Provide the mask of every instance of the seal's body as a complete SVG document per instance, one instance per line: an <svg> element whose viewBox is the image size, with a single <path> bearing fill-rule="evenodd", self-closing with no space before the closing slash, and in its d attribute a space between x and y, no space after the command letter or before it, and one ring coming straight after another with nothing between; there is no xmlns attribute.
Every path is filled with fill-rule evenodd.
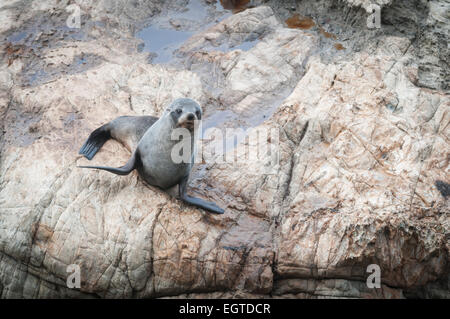
<svg viewBox="0 0 450 319"><path fill-rule="evenodd" d="M174 147L179 141L172 137L172 133L174 129L180 127L180 119L173 120L173 116L169 113L164 115L161 119L156 122L146 131L138 145L137 150L139 153L142 165L137 168L140 174L149 184L157 186L163 189L166 189L180 183L182 179L189 175L192 167L193 158L186 162L174 163L172 156L172 151ZM196 110L189 110L186 106L180 110L184 113L193 114ZM195 138L193 132L190 133L190 145L194 144Z"/></svg>
<svg viewBox="0 0 450 319"><path fill-rule="evenodd" d="M179 196L183 201L215 213L221 213L225 211L213 203L188 196L186 192L187 181L194 162L194 146L195 142L194 127L197 121L201 119L201 110L199 105L191 99L176 99L159 119L150 116L134 117L120 117L104 125L92 132L88 139L79 151L83 155L90 160L109 138L113 138L125 144L130 150L135 149L130 159L124 166L117 168L98 166L81 166L79 167L101 169L120 175L126 175L136 168L142 178L151 185L167 189L179 184ZM175 146L180 143L177 135L173 136L174 130L182 127L190 133L182 141L191 152L189 161L174 161L173 152Z"/></svg>

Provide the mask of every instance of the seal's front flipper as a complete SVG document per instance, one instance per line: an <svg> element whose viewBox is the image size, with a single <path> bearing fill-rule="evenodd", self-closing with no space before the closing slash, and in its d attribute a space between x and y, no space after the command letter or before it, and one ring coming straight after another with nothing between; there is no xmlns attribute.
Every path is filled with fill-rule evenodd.
<svg viewBox="0 0 450 319"><path fill-rule="evenodd" d="M186 195L180 199L184 200L183 201L195 206L202 208L210 212L218 214L223 214L224 210L216 205L215 203L205 201L199 198L191 197L187 195Z"/></svg>
<svg viewBox="0 0 450 319"><path fill-rule="evenodd" d="M84 155L87 159L91 160L98 151L104 144L108 140L111 138L110 130L108 128L107 123L93 131L90 135L87 140L81 148L78 154Z"/></svg>
<svg viewBox="0 0 450 319"><path fill-rule="evenodd" d="M77 167L84 168L88 168L105 170L112 173L119 175L127 175L133 170L136 168L137 156L135 151L132 156L128 162L123 166L118 168L109 167L101 166L79 166Z"/></svg>
<svg viewBox="0 0 450 319"><path fill-rule="evenodd" d="M180 199L187 203L204 209L210 212L218 214L223 214L224 210L216 205L215 203L206 201L202 199L188 196L186 193L186 188L188 179L188 175L180 182L179 187L179 193Z"/></svg>

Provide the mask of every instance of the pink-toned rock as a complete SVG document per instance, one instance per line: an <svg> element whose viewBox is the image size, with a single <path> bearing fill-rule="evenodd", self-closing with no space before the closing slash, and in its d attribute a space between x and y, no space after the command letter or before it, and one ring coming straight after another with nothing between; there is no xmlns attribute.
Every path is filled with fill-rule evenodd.
<svg viewBox="0 0 450 319"><path fill-rule="evenodd" d="M139 41L132 35L136 25L158 15L163 18L171 9L156 0L134 9L123 1L84 3L81 8L89 17L77 39L59 30L67 15L64 3L45 1L30 7L18 22L11 19L23 4L0 5L0 16L5 18L0 73L0 294L2 298L108 297L112 298L177 297L202 298L381 298L434 297L449 298L449 173L450 99L440 82L422 70L424 61L407 35L377 35L375 41L365 32L344 44L347 50L333 51L333 38L325 39L317 27L309 30L291 29L284 24L285 9L273 4L248 9L198 30L179 49L173 64L148 64L148 53L137 51ZM273 152L257 153L261 145L250 138L250 131L227 154L235 153L238 161L222 163L207 161L197 164L192 174L190 192L226 208L225 215L214 215L187 205L156 188L146 185L136 172L124 177L75 167L89 162L76 153L92 129L121 115L160 115L167 104L177 97L193 97L203 106L205 127L260 129L279 134L265 139ZM115 141L108 141L92 162L119 167L130 157L130 151ZM81 288L71 289L66 286L68 264L81 266ZM377 264L381 271L381 288L373 289L366 285L368 265ZM41 12L47 12L52 32L36 32ZM429 19L442 20L442 7L433 5ZM303 1L298 8L319 10L314 2ZM365 6L369 1L346 1L353 6ZM341 17L337 22L350 29L353 25ZM207 151L215 145L213 141L204 141ZM337 29L336 34L343 39L346 31ZM28 36L16 41L23 29ZM192 25L182 19L179 27ZM395 0L381 3L395 5Z"/></svg>

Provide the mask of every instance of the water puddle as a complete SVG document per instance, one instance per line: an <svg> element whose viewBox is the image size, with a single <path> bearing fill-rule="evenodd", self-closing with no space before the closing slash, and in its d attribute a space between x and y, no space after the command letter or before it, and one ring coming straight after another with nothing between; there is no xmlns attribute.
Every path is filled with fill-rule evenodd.
<svg viewBox="0 0 450 319"><path fill-rule="evenodd" d="M69 28L66 24L64 19L60 17L56 18L50 15L44 14L30 19L18 30L13 30L9 32L1 43L5 49L7 62L8 66L12 64L15 60L20 59L23 63L21 78L22 84L26 86L33 86L43 84L54 80L58 78L63 74L73 74L82 72L96 65L100 64L100 57L90 54L74 57L74 59L69 65L63 64L60 65L46 64L44 57L47 50L63 46L65 41L87 41L89 38L88 31L94 23L88 22L79 29Z"/></svg>
<svg viewBox="0 0 450 319"><path fill-rule="evenodd" d="M143 50L151 54L150 59L152 63L159 64L169 63L174 57L174 55L181 45L195 33L199 32L219 22L231 14L217 3L210 4L201 0L190 0L186 6L168 10L152 20L150 25L138 32L136 36L144 41L144 46Z"/></svg>
<svg viewBox="0 0 450 319"><path fill-rule="evenodd" d="M178 49L182 43L192 36L193 32L173 30L167 29L162 29L155 26L151 26L144 29L137 34L137 37L143 39L145 44L144 51L150 51L152 57L151 62L160 64L169 62L172 59L174 51Z"/></svg>
<svg viewBox="0 0 450 319"><path fill-rule="evenodd" d="M40 49L44 47L50 47L57 46L61 40L74 41L81 41L87 39L87 35L84 29L73 29L66 26L64 22L58 23L58 21L53 21L49 16L47 20L45 17L40 17L33 21L29 21L29 24L16 31L14 31L6 37L6 43L10 43L10 45L17 46L19 45L26 46L33 49Z"/></svg>
<svg viewBox="0 0 450 319"><path fill-rule="evenodd" d="M17 32L15 33L14 33L10 36L7 39L7 41L13 44L16 44L20 42L23 42L27 36L29 36L30 35L26 32Z"/></svg>
<svg viewBox="0 0 450 319"><path fill-rule="evenodd" d="M205 30L209 27L236 13L241 12L249 6L250 0L220 0L215 3L211 3L201 0L189 0L188 4L184 7L174 8L168 10L152 20L150 24L135 35L144 41L143 51L150 52L150 62L156 64L163 64L171 62L180 46L195 33ZM225 52L238 49L246 51L252 48L257 42L257 40L244 42L239 45L232 47L225 45L211 49Z"/></svg>
<svg viewBox="0 0 450 319"><path fill-rule="evenodd" d="M22 74L22 83L26 86L36 86L48 83L57 80L62 75L71 75L84 72L89 69L100 65L102 61L102 57L92 54L83 54L81 55L74 56L73 60L68 64L53 65L49 64L47 65L41 60L37 60L32 62L25 67Z"/></svg>

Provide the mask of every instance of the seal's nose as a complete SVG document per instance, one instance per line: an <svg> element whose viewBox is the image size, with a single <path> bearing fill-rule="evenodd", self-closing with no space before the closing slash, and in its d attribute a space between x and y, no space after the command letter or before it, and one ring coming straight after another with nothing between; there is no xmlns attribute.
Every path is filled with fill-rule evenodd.
<svg viewBox="0 0 450 319"><path fill-rule="evenodd" d="M195 119L195 115L193 113L189 113L187 116L187 119L191 121Z"/></svg>

